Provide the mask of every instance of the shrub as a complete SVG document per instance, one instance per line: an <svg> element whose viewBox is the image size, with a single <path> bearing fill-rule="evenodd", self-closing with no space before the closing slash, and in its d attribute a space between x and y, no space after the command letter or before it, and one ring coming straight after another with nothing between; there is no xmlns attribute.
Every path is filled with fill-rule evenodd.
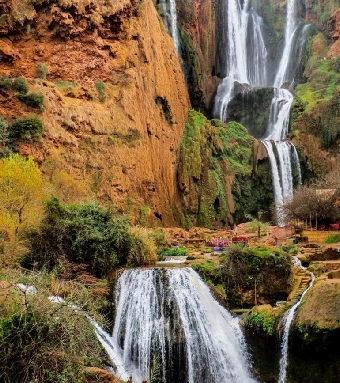
<svg viewBox="0 0 340 383"><path fill-rule="evenodd" d="M10 88L12 84L12 79L5 75L0 77L0 88L2 89L6 89L6 90Z"/></svg>
<svg viewBox="0 0 340 383"><path fill-rule="evenodd" d="M9 125L7 121L1 116L0 117L0 143L6 143L8 138L8 129Z"/></svg>
<svg viewBox="0 0 340 383"><path fill-rule="evenodd" d="M42 94L38 94L34 93L26 94L21 93L17 95L17 96L20 101L24 103L28 106L36 108L41 108L44 100L44 96Z"/></svg>
<svg viewBox="0 0 340 383"><path fill-rule="evenodd" d="M256 309L251 310L247 323L249 328L258 333L263 334L266 336L273 336L275 332L275 325L276 319L270 307L261 311L257 311Z"/></svg>
<svg viewBox="0 0 340 383"><path fill-rule="evenodd" d="M99 101L103 103L106 99L105 92L106 87L104 82L96 82L95 85L96 88L98 93Z"/></svg>
<svg viewBox="0 0 340 383"><path fill-rule="evenodd" d="M130 234L127 218L121 217L112 217L110 212L95 204L79 204L61 205L57 199L54 197L48 201L45 210L45 215L39 231L34 231L27 234L27 238L30 243L30 251L23 263L27 267L44 267L50 271L63 260L79 264L87 264L90 272L99 277L107 275L114 267L126 264L132 252L144 251L145 247Z"/></svg>
<svg viewBox="0 0 340 383"><path fill-rule="evenodd" d="M35 273L31 276L27 275L37 288L37 294L31 296L18 288L17 283L22 282L19 277L13 278L6 277L11 288L6 299L1 307L0 330L0 357L1 361L0 376L0 382L15 382L78 383L83 381L83 368L88 365L103 367L103 361L105 357L91 325L85 315L80 311L76 311L65 304L57 304L49 301L48 297L51 293L46 285L47 277L43 278L42 274Z"/></svg>
<svg viewBox="0 0 340 383"><path fill-rule="evenodd" d="M130 249L127 262L129 266L133 266L135 267L154 264L157 259L156 251L156 247L151 235L151 231L147 229L139 227L132 227L130 231L133 238L132 245L131 249Z"/></svg>
<svg viewBox="0 0 340 383"><path fill-rule="evenodd" d="M16 139L30 140L39 141L41 137L43 129L43 124L38 116L32 114L25 118L20 118L16 119L10 127L9 135L11 139L18 140Z"/></svg>
<svg viewBox="0 0 340 383"><path fill-rule="evenodd" d="M255 249L247 248L243 248L237 245L231 245L220 257L220 268L222 283L225 288L227 296L226 301L228 307L252 307L256 300L254 289L257 284L257 291L262 300L274 305L277 300L282 300L286 299L287 283L290 274L291 266L291 258L286 254L268 250L264 248Z"/></svg>
<svg viewBox="0 0 340 383"><path fill-rule="evenodd" d="M46 75L48 74L48 69L45 63L39 63L37 69L37 74L38 78L45 79L46 79Z"/></svg>
<svg viewBox="0 0 340 383"><path fill-rule="evenodd" d="M28 85L26 79L23 77L19 77L15 79L13 85L14 89L18 91L19 93L23 94L27 94L28 92Z"/></svg>

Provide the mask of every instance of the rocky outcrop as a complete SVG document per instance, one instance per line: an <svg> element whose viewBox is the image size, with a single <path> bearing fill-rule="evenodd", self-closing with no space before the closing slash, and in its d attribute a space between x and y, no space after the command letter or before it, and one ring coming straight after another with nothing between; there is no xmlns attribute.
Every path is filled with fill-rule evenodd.
<svg viewBox="0 0 340 383"><path fill-rule="evenodd" d="M339 336L340 332L340 280L337 273L332 272L319 277L316 281L314 285L308 292L305 297L304 301L299 308L298 313L294 321L294 336L307 345L314 346L321 348L325 347L333 343L332 337Z"/></svg>
<svg viewBox="0 0 340 383"><path fill-rule="evenodd" d="M329 22L331 25L332 33L331 38L332 36L333 43L329 51L328 52L328 57L330 58L335 57L340 55L340 8L330 17Z"/></svg>
<svg viewBox="0 0 340 383"><path fill-rule="evenodd" d="M213 102L213 98L219 81L215 74L216 40L217 17L216 12L219 3L211 0L177 0L178 16L178 21L180 26L181 54L182 58L192 104L195 107L208 112Z"/></svg>
<svg viewBox="0 0 340 383"><path fill-rule="evenodd" d="M0 55L3 59L0 68L0 75L12 77L24 76L28 79L30 91L43 94L45 99L41 116L44 122L43 142L39 143L22 142L17 144L17 150L24 154L32 154L42 165L42 169L51 182L58 185L57 190L62 199L78 200L90 195L95 196L108 205L114 204L117 210L127 212L134 222L155 223L159 225L180 224L180 200L176 182L176 169L179 157L179 147L189 105L189 100L179 60L171 39L165 32L151 0L91 1L70 0L42 1L27 0L23 3L13 0L9 2L1 2ZM16 95L9 90L0 93L0 114L10 122L32 111L17 100ZM62 194L63 190L67 190L70 183L79 190L70 198Z"/></svg>
<svg viewBox="0 0 340 383"><path fill-rule="evenodd" d="M224 124L218 120L207 120L201 113L190 111L188 121L185 128L182 141L178 171L178 179L179 187L182 193L182 202L184 207L185 221L188 227L194 225L212 228L229 226L233 226L235 222L244 221L246 214L256 215L259 210L265 211L269 201L273 199L271 174L268 170L268 160L258 161L263 155L263 145L249 135L243 126L235 122Z"/></svg>

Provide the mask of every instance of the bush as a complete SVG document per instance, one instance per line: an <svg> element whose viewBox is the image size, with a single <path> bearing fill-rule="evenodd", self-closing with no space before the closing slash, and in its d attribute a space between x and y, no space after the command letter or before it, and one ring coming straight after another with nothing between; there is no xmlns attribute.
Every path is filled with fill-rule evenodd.
<svg viewBox="0 0 340 383"><path fill-rule="evenodd" d="M139 257L139 252L145 254L145 245L130 234L127 218L121 217L112 217L110 212L95 204L79 204L61 205L54 196L46 205L44 218L39 231L28 233L27 238L30 243L30 251L22 263L27 267L45 267L48 271L52 269L64 260L75 263L88 265L89 271L99 277L105 276L116 266L126 265L132 259Z"/></svg>
<svg viewBox="0 0 340 383"><path fill-rule="evenodd" d="M12 84L12 79L11 79L7 76L5 75L0 77L0 88L2 89L6 89L6 90L10 88Z"/></svg>
<svg viewBox="0 0 340 383"><path fill-rule="evenodd" d="M103 103L106 99L105 92L106 87L104 82L96 82L95 85L96 88L98 93L99 101Z"/></svg>
<svg viewBox="0 0 340 383"><path fill-rule="evenodd" d="M7 121L1 116L0 117L0 143L6 144L8 137L8 129L9 125Z"/></svg>
<svg viewBox="0 0 340 383"><path fill-rule="evenodd" d="M38 78L45 79L46 79L46 75L48 74L48 69L45 63L39 63L38 66L37 70L37 74Z"/></svg>
<svg viewBox="0 0 340 383"><path fill-rule="evenodd" d="M136 227L132 227L130 231L133 239L127 262L129 266L133 266L135 267L147 265L151 265L155 263L157 259L156 251L156 247L154 241L152 237L152 232L146 228Z"/></svg>
<svg viewBox="0 0 340 383"><path fill-rule="evenodd" d="M13 85L14 89L18 91L19 93L23 94L27 94L28 92L28 85L26 79L23 77L19 77L15 79Z"/></svg>
<svg viewBox="0 0 340 383"><path fill-rule="evenodd" d="M275 327L276 319L271 308L272 307L268 307L259 311L255 309L251 310L248 320L247 324L249 328L256 332L269 337L274 335L275 331Z"/></svg>
<svg viewBox="0 0 340 383"><path fill-rule="evenodd" d="M33 296L26 294L16 286L18 282L25 282L17 278L8 280L8 275L4 276L11 288L7 293L7 297L1 306L0 331L0 358L1 362L0 377L0 382L15 382L78 383L83 381L83 368L88 365L103 367L103 358L105 358L100 345L88 320L81 311L76 311L66 305L52 303L47 299L51 292L46 286L46 275L35 273L32 276L28 275L37 289L37 293Z"/></svg>
<svg viewBox="0 0 340 383"><path fill-rule="evenodd" d="M19 139L39 141L41 137L43 129L43 124L38 116L32 114L25 118L20 118L16 119L10 127L9 135L11 139L15 140Z"/></svg>
<svg viewBox="0 0 340 383"><path fill-rule="evenodd" d="M17 96L20 101L24 103L28 106L36 108L41 108L44 100L44 96L42 94L38 94L34 93L26 94L21 93L17 95Z"/></svg>

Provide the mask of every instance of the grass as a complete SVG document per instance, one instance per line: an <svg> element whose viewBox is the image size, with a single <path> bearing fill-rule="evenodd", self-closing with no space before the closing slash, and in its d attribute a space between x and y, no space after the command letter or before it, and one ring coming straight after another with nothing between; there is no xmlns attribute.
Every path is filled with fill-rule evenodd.
<svg viewBox="0 0 340 383"><path fill-rule="evenodd" d="M335 243L336 243L340 242L340 234L333 234L328 236L324 239L324 243L330 244Z"/></svg>

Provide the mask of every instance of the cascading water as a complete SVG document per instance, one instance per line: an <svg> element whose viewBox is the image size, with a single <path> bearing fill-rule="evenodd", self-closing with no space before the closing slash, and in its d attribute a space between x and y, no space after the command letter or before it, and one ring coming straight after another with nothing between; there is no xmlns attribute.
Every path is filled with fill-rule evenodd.
<svg viewBox="0 0 340 383"><path fill-rule="evenodd" d="M293 100L293 94L287 89L281 87L286 83L291 84L293 80L292 61L292 53L294 48L295 36L298 30L295 15L295 0L287 0L287 18L285 34L285 44L277 73L274 82L274 95L271 106L269 122L267 130L267 134L263 141L267 149L269 144L265 141L272 141L276 148L277 157L273 155L273 151L267 153L270 160L272 169L277 222L280 227L285 223L281 208L284 202L292 197L293 189L292 154L291 156L290 146L294 148L293 153L296 161L297 152L293 144L282 142L288 133L290 111ZM280 175L280 183L275 178L277 173ZM302 176L299 168L298 173ZM299 167L299 162L295 164ZM276 172L275 168L280 169ZM298 183L302 182L299 178Z"/></svg>
<svg viewBox="0 0 340 383"><path fill-rule="evenodd" d="M227 34L226 38L228 44L226 62L226 75L218 87L214 107L214 115L221 120L225 121L227 117L227 111L228 105L233 97L235 82L242 84L246 84L251 87L262 86L266 85L267 74L266 71L266 63L267 51L264 42L261 30L262 19L258 15L256 11L253 7L249 7L249 0L244 0L242 6L240 0L227 0L226 16L225 21L227 28Z"/></svg>
<svg viewBox="0 0 340 383"><path fill-rule="evenodd" d="M157 356L161 365L162 383L248 383L255 382L250 376L243 335L238 321L215 301L206 285L191 268L176 268L172 269L144 269L124 271L117 282L116 319L112 338L108 338L104 333L100 335L106 348L115 348L110 353L123 367L124 375L128 372L133 378L134 383L149 379L152 360Z"/></svg>
<svg viewBox="0 0 340 383"><path fill-rule="evenodd" d="M274 95L271 103L269 120L263 140L264 145L267 149L272 169L277 220L280 226L284 225L284 219L282 214L281 205L293 195L294 175L297 184L301 184L301 173L296 149L292 143L283 142L288 134L290 112L293 101L293 95L291 91L294 81L294 74L300 60L308 26L301 27L295 16L295 0L287 0L287 15L284 45L281 58L272 85L274 89ZM256 10L251 6L250 0L226 0L226 8L224 20L226 32L225 45L226 45L225 76L218 87L214 107L214 115L224 121L228 118L228 106L234 95L235 83L243 84L246 89L268 85L267 66L267 52L262 32L262 19L258 15Z"/></svg>
<svg viewBox="0 0 340 383"><path fill-rule="evenodd" d="M176 0L160 0L159 5L160 3L160 8L164 25L165 25L167 31L171 36L174 42L175 47L177 52L179 52L180 45L179 40L179 36L177 24L177 13Z"/></svg>
<svg viewBox="0 0 340 383"><path fill-rule="evenodd" d="M297 309L301 303L303 298L307 292L312 286L314 282L315 278L314 274L311 272L311 280L308 287L304 291L298 300L294 305L290 307L284 320L283 334L282 339L281 346L281 350L280 367L278 383L285 383L286 381L287 370L288 360L288 349L289 333L294 317L295 313ZM305 270L298 258L294 256L294 262L295 266L299 267Z"/></svg>
<svg viewBox="0 0 340 383"><path fill-rule="evenodd" d="M175 47L177 52L179 52L179 38L177 24L177 14L176 1L174 0L170 0L170 8L171 28L171 35L173 39Z"/></svg>

